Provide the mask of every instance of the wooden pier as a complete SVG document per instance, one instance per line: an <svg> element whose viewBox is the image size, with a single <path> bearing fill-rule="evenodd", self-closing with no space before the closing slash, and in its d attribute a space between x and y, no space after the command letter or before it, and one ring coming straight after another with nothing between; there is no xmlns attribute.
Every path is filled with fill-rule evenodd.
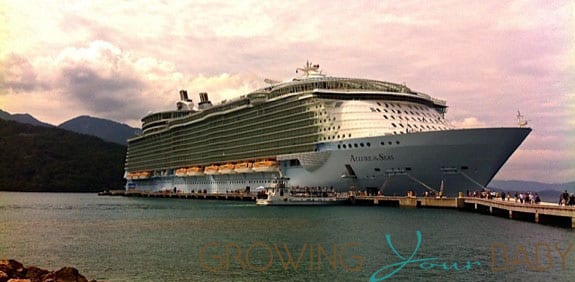
<svg viewBox="0 0 575 282"><path fill-rule="evenodd" d="M525 204L519 203L514 200L506 201L499 199L489 199L473 197L419 197L411 196L356 195L348 196L348 203L352 205L363 205L392 206L414 208L448 208L481 213L544 224L555 225L575 229L575 206L559 206L553 203ZM247 201L255 202L257 195L250 193L240 193L234 192L217 194L196 192L194 193L172 192L155 192L131 190L112 190L99 193L99 195L134 197L157 198L197 199L214 200Z"/></svg>
<svg viewBox="0 0 575 282"><path fill-rule="evenodd" d="M506 201L499 199L488 199L469 197L465 197L464 200L466 209L499 216L507 217L511 219L515 219L531 221L538 223L565 226L575 229L575 206L560 206L556 204L542 202L538 204L517 203L514 200Z"/></svg>

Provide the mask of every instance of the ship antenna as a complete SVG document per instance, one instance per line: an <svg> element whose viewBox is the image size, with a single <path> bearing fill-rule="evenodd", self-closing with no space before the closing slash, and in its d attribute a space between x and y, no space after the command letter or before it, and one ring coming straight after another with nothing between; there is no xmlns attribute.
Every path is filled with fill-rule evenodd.
<svg viewBox="0 0 575 282"><path fill-rule="evenodd" d="M517 112L517 118L518 126L520 127L524 127L528 125L528 120L525 120L523 114L522 116L519 110Z"/></svg>
<svg viewBox="0 0 575 282"><path fill-rule="evenodd" d="M301 70L304 74L304 77L316 76L320 76L325 77L321 70L319 70L320 65L318 64L314 64L308 61L307 60L305 67L296 69L296 73L299 73Z"/></svg>

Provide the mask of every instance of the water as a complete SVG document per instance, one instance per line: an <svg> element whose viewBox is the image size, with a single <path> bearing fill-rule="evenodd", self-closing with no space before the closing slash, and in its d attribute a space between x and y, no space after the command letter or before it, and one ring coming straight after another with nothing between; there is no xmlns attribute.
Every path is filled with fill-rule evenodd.
<svg viewBox="0 0 575 282"><path fill-rule="evenodd" d="M239 202L111 197L101 197L91 194L0 193L0 258L13 258L25 264L54 270L66 265L77 267L87 278L109 281L369 281L371 274L387 266L409 258L415 250L412 260L431 258L436 260L408 263L385 281L443 281L449 279L460 281L569 281L575 274L575 232L571 230L453 210L382 207L258 207L250 202ZM381 278L396 268L382 269L377 278ZM386 234L390 235L391 247L386 240ZM419 249L417 235L418 230L421 235ZM288 264L288 255L292 255L292 265Z"/></svg>

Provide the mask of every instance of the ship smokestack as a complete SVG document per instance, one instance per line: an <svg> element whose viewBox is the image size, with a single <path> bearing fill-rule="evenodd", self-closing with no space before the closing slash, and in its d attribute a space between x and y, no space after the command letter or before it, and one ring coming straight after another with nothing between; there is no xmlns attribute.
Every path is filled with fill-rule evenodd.
<svg viewBox="0 0 575 282"><path fill-rule="evenodd" d="M194 107L193 102L190 98L189 100L188 94L186 90L181 90L179 91L180 97L180 101L177 102L176 105L178 111L194 111Z"/></svg>
<svg viewBox="0 0 575 282"><path fill-rule="evenodd" d="M209 95L205 92L202 92L200 93L199 94L200 98L200 102L198 105L199 109L206 109L212 106L211 100L210 102L208 96Z"/></svg>
<svg viewBox="0 0 575 282"><path fill-rule="evenodd" d="M179 92L180 96L180 100L183 101L189 101L188 94L186 90L180 90Z"/></svg>

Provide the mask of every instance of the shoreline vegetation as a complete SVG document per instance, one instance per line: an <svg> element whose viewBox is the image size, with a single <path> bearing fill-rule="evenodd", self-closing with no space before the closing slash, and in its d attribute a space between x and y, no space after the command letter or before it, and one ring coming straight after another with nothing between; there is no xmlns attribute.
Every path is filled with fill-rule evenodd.
<svg viewBox="0 0 575 282"><path fill-rule="evenodd" d="M121 145L104 141L96 137L70 132L63 129L34 126L11 121L0 120L0 164L0 191L32 192L99 192L109 187L124 187L123 175L126 147Z"/></svg>
<svg viewBox="0 0 575 282"><path fill-rule="evenodd" d="M79 272L76 268L70 267L63 267L58 270L51 271L33 266L26 267L21 263L12 259L5 260L0 258L0 282L98 282L95 279L89 280Z"/></svg>

